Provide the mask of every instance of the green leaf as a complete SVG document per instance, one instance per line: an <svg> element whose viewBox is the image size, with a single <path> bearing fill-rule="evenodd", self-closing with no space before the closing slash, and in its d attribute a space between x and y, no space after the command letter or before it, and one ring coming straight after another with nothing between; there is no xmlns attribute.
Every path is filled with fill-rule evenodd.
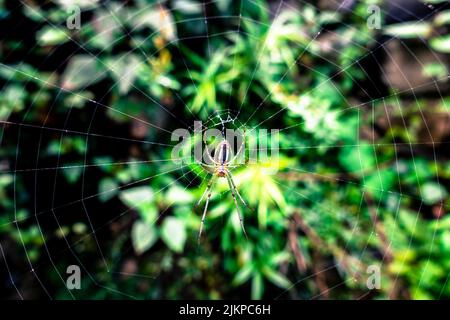
<svg viewBox="0 0 450 320"><path fill-rule="evenodd" d="M278 286L282 288L287 289L291 286L291 284L289 280L285 278L285 276L279 273L268 267L263 267L262 271L265 276L273 283Z"/></svg>
<svg viewBox="0 0 450 320"><path fill-rule="evenodd" d="M442 247L445 253L446 252L450 252L450 231L448 231L443 233L442 233L440 237L440 242Z"/></svg>
<svg viewBox="0 0 450 320"><path fill-rule="evenodd" d="M283 194L280 189L276 183L274 183L272 179L266 179L265 184L264 186L267 192L273 200L280 208L285 208L286 204Z"/></svg>
<svg viewBox="0 0 450 320"><path fill-rule="evenodd" d="M88 91L83 91L85 92L80 92L68 95L64 100L64 104L68 107L73 108L83 108L89 100L91 100L95 98L93 93Z"/></svg>
<svg viewBox="0 0 450 320"><path fill-rule="evenodd" d="M431 34L432 28L430 24L426 22L409 22L405 23L394 24L386 27L385 32L386 34L400 38L406 39L413 38L422 37L426 38Z"/></svg>
<svg viewBox="0 0 450 320"><path fill-rule="evenodd" d="M412 299L415 300L433 300L433 297L425 290L423 290L419 288L414 288L416 289L412 291Z"/></svg>
<svg viewBox="0 0 450 320"><path fill-rule="evenodd" d="M133 85L140 67L141 63L140 59L134 54L124 54L124 55L111 58L106 63L113 77L118 85L120 94L126 94L130 89Z"/></svg>
<svg viewBox="0 0 450 320"><path fill-rule="evenodd" d="M183 204L191 203L194 199L194 198L190 192L184 188L179 187L181 186L176 185L172 187L171 187L166 196L166 202L170 203Z"/></svg>
<svg viewBox="0 0 450 320"><path fill-rule="evenodd" d="M416 213L405 210L400 210L398 217L399 217L399 221L407 233L410 238L417 237L422 237L425 229L424 230L424 225L422 224L418 218Z"/></svg>
<svg viewBox="0 0 450 320"><path fill-rule="evenodd" d="M198 14L202 13L202 5L199 3L194 1L188 0L175 0L173 5L173 9L181 12L185 14Z"/></svg>
<svg viewBox="0 0 450 320"><path fill-rule="evenodd" d="M174 217L169 217L164 220L162 227L161 235L163 240L170 249L176 252L182 252L185 244L186 238L186 232L184 224L182 221Z"/></svg>
<svg viewBox="0 0 450 320"><path fill-rule="evenodd" d="M141 206L140 207L139 213L142 218L148 223L153 224L156 222L158 215L158 209L156 204L154 203L150 204L146 203L145 205Z"/></svg>
<svg viewBox="0 0 450 320"><path fill-rule="evenodd" d="M32 20L37 22L44 23L46 20L45 15L43 12L42 8L37 7L39 6L30 5L27 5L23 6L23 14L28 18Z"/></svg>
<svg viewBox="0 0 450 320"><path fill-rule="evenodd" d="M232 282L233 285L236 286L240 285L244 283L250 278L252 270L253 270L251 265L249 264L248 264L241 268L235 276Z"/></svg>
<svg viewBox="0 0 450 320"><path fill-rule="evenodd" d="M74 90L84 88L97 82L104 78L106 75L105 71L98 66L96 60L93 56L81 54L82 55L77 55L72 58L62 76L62 82L61 86L67 90Z"/></svg>
<svg viewBox="0 0 450 320"><path fill-rule="evenodd" d="M352 173L360 173L374 168L376 164L373 147L369 145L360 145L356 147L351 147L347 146L342 148L339 155L339 160L342 166Z"/></svg>
<svg viewBox="0 0 450 320"><path fill-rule="evenodd" d="M85 234L87 231L88 230L86 225L84 223L78 222L79 223L75 223L72 227L72 229L75 234Z"/></svg>
<svg viewBox="0 0 450 320"><path fill-rule="evenodd" d="M259 226L263 229L265 229L267 225L267 217L268 205L267 201L260 201L258 205L258 220Z"/></svg>
<svg viewBox="0 0 450 320"><path fill-rule="evenodd" d="M140 207L153 201L153 193L150 187L142 186L143 187L139 187L128 189L127 189L121 192L119 197L127 206L132 207Z"/></svg>
<svg viewBox="0 0 450 320"><path fill-rule="evenodd" d="M420 1L426 4L438 4L443 3L449 1L447 0L422 0Z"/></svg>
<svg viewBox="0 0 450 320"><path fill-rule="evenodd" d="M74 7L78 7L84 9L90 9L94 8L99 5L98 4L99 0L56 0L57 3L61 6L66 9L69 9Z"/></svg>
<svg viewBox="0 0 450 320"><path fill-rule="evenodd" d="M133 224L131 232L131 238L134 249L138 255L143 253L153 246L156 241L158 237L155 228L151 227L146 223L139 220Z"/></svg>
<svg viewBox="0 0 450 320"><path fill-rule="evenodd" d="M99 186L99 199L103 202L105 202L109 200L117 194L118 190L117 191L118 186L115 180L110 178L105 178L100 181Z"/></svg>
<svg viewBox="0 0 450 320"><path fill-rule="evenodd" d="M63 43L69 40L68 34L67 34L66 30L50 26L46 26L37 32L37 40L39 44L43 46L50 45L58 45Z"/></svg>
<svg viewBox="0 0 450 320"><path fill-rule="evenodd" d="M264 290L264 285L263 278L260 273L258 273L253 276L252 281L251 295L251 299L256 300L258 300L262 298Z"/></svg>
<svg viewBox="0 0 450 320"><path fill-rule="evenodd" d="M63 170L63 173L65 177L70 184L72 184L79 180L83 170L83 167L79 165L73 165L72 168L70 164L68 169Z"/></svg>
<svg viewBox="0 0 450 320"><path fill-rule="evenodd" d="M177 34L173 17L171 11L167 10L165 7L161 5L155 6L146 6L130 15L126 20L133 25L133 29L138 30L144 27L149 27L153 29L163 36L167 40L172 41L176 39Z"/></svg>
<svg viewBox="0 0 450 320"><path fill-rule="evenodd" d="M437 183L431 182L429 182L424 184L421 188L423 200L426 204L431 205L437 203L442 200L447 196L447 192L444 187Z"/></svg>
<svg viewBox="0 0 450 320"><path fill-rule="evenodd" d="M111 5L109 9L107 4L106 6L105 4L106 10L99 9L95 12L95 16L93 18L93 27L95 30L95 36L91 38L87 44L94 47L107 51L111 51L112 50L115 39L119 39L123 34L122 24L118 17L117 18L117 13L111 13L120 9L114 5Z"/></svg>
<svg viewBox="0 0 450 320"><path fill-rule="evenodd" d="M447 67L443 64L439 63L435 62L437 63L430 63L425 65L423 69L423 74L428 77L433 78L444 78L448 73Z"/></svg>
<svg viewBox="0 0 450 320"><path fill-rule="evenodd" d="M446 10L437 14L434 19L434 24L437 26L441 26L450 23L450 10Z"/></svg>
<svg viewBox="0 0 450 320"><path fill-rule="evenodd" d="M365 178L365 183L364 187L378 200L380 197L385 196L387 191L391 190L391 189L396 181L397 175L395 171L391 168L387 168L382 170L377 170Z"/></svg>
<svg viewBox="0 0 450 320"><path fill-rule="evenodd" d="M446 36L439 37L431 39L430 44L433 49L440 52L445 53L450 53L450 35L446 35Z"/></svg>

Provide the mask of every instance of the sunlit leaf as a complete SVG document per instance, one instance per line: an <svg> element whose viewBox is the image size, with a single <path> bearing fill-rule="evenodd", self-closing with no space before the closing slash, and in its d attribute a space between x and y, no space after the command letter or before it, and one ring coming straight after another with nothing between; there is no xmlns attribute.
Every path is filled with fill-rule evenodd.
<svg viewBox="0 0 450 320"><path fill-rule="evenodd" d="M262 268L262 271L265 276L273 283L278 286L285 289L289 288L291 285L290 281L283 275L266 266Z"/></svg>
<svg viewBox="0 0 450 320"><path fill-rule="evenodd" d="M250 277L252 272L252 268L251 265L246 265L238 271L234 278L232 282L232 284L236 286L245 283Z"/></svg>
<svg viewBox="0 0 450 320"><path fill-rule="evenodd" d="M429 63L424 66L424 68L423 72L425 76L430 77L441 79L448 75L448 71L447 67L443 64L439 63Z"/></svg>
<svg viewBox="0 0 450 320"><path fill-rule="evenodd" d="M46 26L41 29L37 34L37 39L40 45L58 45L63 43L69 40L69 38L66 30L57 28L52 26Z"/></svg>
<svg viewBox="0 0 450 320"><path fill-rule="evenodd" d="M95 8L98 4L99 0L56 0L56 1L59 5L64 7L66 9L77 7L85 9Z"/></svg>
<svg viewBox="0 0 450 320"><path fill-rule="evenodd" d="M153 201L153 193L150 187L148 187L142 186L144 187L139 187L127 189L123 191L121 191L119 196L122 201L128 206L131 207L135 207L150 203Z"/></svg>
<svg viewBox="0 0 450 320"><path fill-rule="evenodd" d="M350 172L358 174L369 170L375 168L376 164L376 161L373 147L369 145L359 145L355 147L344 147L340 150L339 159L340 164Z"/></svg>
<svg viewBox="0 0 450 320"><path fill-rule="evenodd" d="M423 200L425 203L430 205L438 202L442 200L447 196L447 192L445 188L441 185L437 183L429 182L421 186Z"/></svg>
<svg viewBox="0 0 450 320"><path fill-rule="evenodd" d="M100 181L99 186L99 199L104 202L109 200L117 194L118 192L117 188L118 188L117 182L113 179L109 178L105 178Z"/></svg>
<svg viewBox="0 0 450 320"><path fill-rule="evenodd" d="M175 0L172 8L186 14L198 14L202 12L202 7L201 3L196 2L192 0Z"/></svg>
<svg viewBox="0 0 450 320"><path fill-rule="evenodd" d="M140 255L146 251L153 246L156 241L158 236L154 227L150 227L147 223L137 220L133 225L131 232L131 237L133 246L136 253Z"/></svg>
<svg viewBox="0 0 450 320"><path fill-rule="evenodd" d="M257 300L261 299L264 291L264 283L261 274L257 273L253 276L252 280L251 299L256 300Z"/></svg>
<svg viewBox="0 0 450 320"><path fill-rule="evenodd" d="M438 26L441 26L450 23L450 10L447 10L437 13L434 19L434 24Z"/></svg>
<svg viewBox="0 0 450 320"><path fill-rule="evenodd" d="M188 190L184 189L179 186L175 186L170 188L168 194L167 192L166 199L168 203L170 203L183 204L192 202L194 199L192 195Z"/></svg>
<svg viewBox="0 0 450 320"><path fill-rule="evenodd" d="M397 37L406 39L411 38L423 37L424 38L428 37L431 33L432 27L429 23L425 22L408 22L406 23L402 23L390 25L385 28L385 34Z"/></svg>
<svg viewBox="0 0 450 320"><path fill-rule="evenodd" d="M168 217L163 221L161 232L161 236L163 240L169 248L176 252L182 252L185 244L187 235L184 223L180 220L174 217Z"/></svg>
<svg viewBox="0 0 450 320"><path fill-rule="evenodd" d="M103 79L106 75L105 71L101 67L93 56L81 54L82 55L76 55L71 59L62 76L61 85L64 89L69 90L75 90L80 88L84 88L93 84Z"/></svg>
<svg viewBox="0 0 450 320"><path fill-rule="evenodd" d="M431 39L430 43L431 47L437 51L444 53L450 53L450 35L446 35L448 36L444 36Z"/></svg>
<svg viewBox="0 0 450 320"><path fill-rule="evenodd" d="M112 58L107 61L107 65L115 80L118 85L120 94L127 94L131 87L132 87L138 73L141 62L137 55L131 54L127 54L125 55L117 56Z"/></svg>

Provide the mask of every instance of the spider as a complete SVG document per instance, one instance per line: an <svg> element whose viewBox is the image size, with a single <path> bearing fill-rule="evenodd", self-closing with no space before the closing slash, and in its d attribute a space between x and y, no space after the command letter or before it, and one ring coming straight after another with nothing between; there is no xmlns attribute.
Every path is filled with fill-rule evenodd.
<svg viewBox="0 0 450 320"><path fill-rule="evenodd" d="M222 135L223 139L218 144L214 150L214 156L212 157L207 144L205 135L203 135L203 139L208 159L212 165L202 164L205 168L208 171L212 174L211 178L206 188L196 206L198 207L206 195L206 201L201 221L201 224L198 236L198 243L200 241L208 206L212 193L212 187L217 178L226 178L230 189L239 218L241 227L246 238L247 236L244 226L243 217L240 211L237 200L236 195L245 207L251 210L251 209L244 200L237 189L230 171L229 170L238 166L233 164L242 151L245 145L245 129L244 129L242 142L234 157L231 145L226 139L222 130Z"/></svg>

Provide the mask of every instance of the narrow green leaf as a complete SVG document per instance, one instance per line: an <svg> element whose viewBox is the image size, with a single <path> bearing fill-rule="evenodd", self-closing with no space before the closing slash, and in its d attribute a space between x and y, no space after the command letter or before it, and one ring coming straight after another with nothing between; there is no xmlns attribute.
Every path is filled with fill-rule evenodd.
<svg viewBox="0 0 450 320"><path fill-rule="evenodd" d="M39 44L43 46L48 45L58 45L63 43L69 40L69 38L66 30L50 26L46 26L37 32L37 39Z"/></svg>
<svg viewBox="0 0 450 320"><path fill-rule="evenodd" d="M232 282L233 285L236 286L240 285L244 283L250 278L253 267L249 264L248 264L244 266L244 267L240 269L234 278Z"/></svg>
<svg viewBox="0 0 450 320"><path fill-rule="evenodd" d="M385 30L385 34L386 34L400 38L405 39L421 37L425 38L429 36L432 31L432 27L429 23L425 22L410 22L404 23L395 24L388 26Z"/></svg>
<svg viewBox="0 0 450 320"><path fill-rule="evenodd" d="M291 284L289 280L285 278L285 276L279 273L268 267L263 267L262 270L263 273L267 278L269 280L276 285L280 287L285 289L290 288Z"/></svg>
<svg viewBox="0 0 450 320"><path fill-rule="evenodd" d="M431 39L430 44L433 49L440 52L445 53L450 53L450 35L446 35L446 36L439 37Z"/></svg>
<svg viewBox="0 0 450 320"><path fill-rule="evenodd" d="M262 298L264 290L264 285L263 278L260 273L258 273L254 275L252 279L251 298L254 300L259 300Z"/></svg>

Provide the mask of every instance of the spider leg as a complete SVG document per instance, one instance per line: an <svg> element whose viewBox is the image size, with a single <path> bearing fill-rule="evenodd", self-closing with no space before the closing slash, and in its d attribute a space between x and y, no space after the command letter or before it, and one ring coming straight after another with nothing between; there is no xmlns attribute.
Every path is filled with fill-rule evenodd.
<svg viewBox="0 0 450 320"><path fill-rule="evenodd" d="M209 182L208 183L206 188L201 197L195 206L196 209L200 204L204 198L208 193L208 192L211 188L214 181L214 174L213 174Z"/></svg>
<svg viewBox="0 0 450 320"><path fill-rule="evenodd" d="M228 172L229 179L233 188L235 192L238 196L243 205L247 207L249 209L253 211L254 211L245 201L239 192L235 184L231 174L232 173Z"/></svg>
<svg viewBox="0 0 450 320"><path fill-rule="evenodd" d="M206 189L196 206L197 207L201 202L206 194L207 194L206 199L206 201L202 217L201 222L201 224L198 236L198 242L199 244L203 228L207 210L208 206L212 193L211 189L216 177L214 174L211 179L208 184L208 185Z"/></svg>
<svg viewBox="0 0 450 320"><path fill-rule="evenodd" d="M241 227L246 238L248 239L247 233L246 233L243 220L243 217L240 211L237 201L235 193L237 192L237 190L234 186L234 183L230 182L232 181L231 175L228 171L226 174L226 176L229 186L231 192L236 208L239 218L241 226Z"/></svg>

